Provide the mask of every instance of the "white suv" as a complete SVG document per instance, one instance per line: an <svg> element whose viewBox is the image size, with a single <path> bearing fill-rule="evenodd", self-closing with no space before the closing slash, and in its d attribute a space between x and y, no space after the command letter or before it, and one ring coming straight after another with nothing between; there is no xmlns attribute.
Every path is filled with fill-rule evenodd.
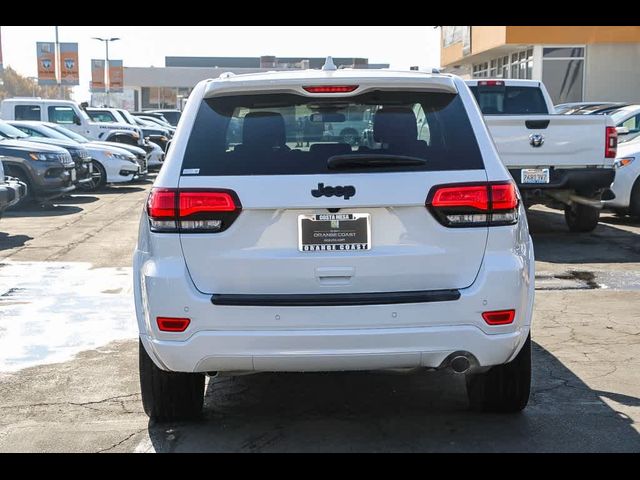
<svg viewBox="0 0 640 480"><path fill-rule="evenodd" d="M482 411L519 412L528 402L531 372L530 328L534 293L534 251L518 190L499 158L471 92L460 78L448 75L378 70L325 69L240 75L199 82L191 94L165 162L142 214L138 244L134 256L135 301L140 334L140 376L144 409L151 418L168 420L198 416L202 409L205 374L268 371L333 371L423 367L432 369L447 368L466 375L470 405ZM358 128L371 130L370 141L351 144L323 127L353 117L353 112L369 112L373 121Z"/></svg>

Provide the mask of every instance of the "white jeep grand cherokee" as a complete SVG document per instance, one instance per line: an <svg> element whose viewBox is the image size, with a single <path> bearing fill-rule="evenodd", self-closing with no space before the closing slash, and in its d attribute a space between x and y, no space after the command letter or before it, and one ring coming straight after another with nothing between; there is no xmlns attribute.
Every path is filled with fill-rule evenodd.
<svg viewBox="0 0 640 480"><path fill-rule="evenodd" d="M447 368L466 375L470 406L483 411L516 412L527 406L531 374L530 328L534 293L534 252L518 190L500 160L472 94L463 81L452 75L377 70L325 69L277 72L232 76L200 82L192 92L163 167L142 214L138 243L134 256L135 303L140 334L140 376L144 409L153 419L170 420L197 416L202 410L205 374L268 371L333 371L423 367L432 369ZM340 124L349 121L349 141L340 136Z"/></svg>

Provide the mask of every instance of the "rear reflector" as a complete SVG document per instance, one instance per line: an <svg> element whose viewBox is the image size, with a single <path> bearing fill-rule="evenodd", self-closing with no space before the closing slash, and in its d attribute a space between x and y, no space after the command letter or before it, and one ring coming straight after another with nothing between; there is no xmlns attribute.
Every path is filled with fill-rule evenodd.
<svg viewBox="0 0 640 480"><path fill-rule="evenodd" d="M165 233L209 233L222 231L229 227L238 216L241 210L241 206L237 195L232 190L189 190L163 189L153 188L147 202L147 212L149 219L151 231Z"/></svg>
<svg viewBox="0 0 640 480"><path fill-rule="evenodd" d="M358 87L358 85L323 85L321 86L303 86L302 88L306 91L310 93L349 93L355 91Z"/></svg>
<svg viewBox="0 0 640 480"><path fill-rule="evenodd" d="M459 227L508 225L517 223L519 199L516 187L513 182L501 182L499 183L464 184L437 186L433 187L426 200L426 205L442 225L450 227Z"/></svg>
<svg viewBox="0 0 640 480"><path fill-rule="evenodd" d="M615 158L617 154L618 135L615 127L609 126L606 127L605 152L605 158Z"/></svg>
<svg viewBox="0 0 640 480"><path fill-rule="evenodd" d="M511 310L491 311L482 313L482 316L486 323L490 325L504 325L513 323L515 316L515 310Z"/></svg>
<svg viewBox="0 0 640 480"><path fill-rule="evenodd" d="M157 322L159 330L163 331L172 332L184 332L190 323L190 319L186 318L161 317L157 317Z"/></svg>

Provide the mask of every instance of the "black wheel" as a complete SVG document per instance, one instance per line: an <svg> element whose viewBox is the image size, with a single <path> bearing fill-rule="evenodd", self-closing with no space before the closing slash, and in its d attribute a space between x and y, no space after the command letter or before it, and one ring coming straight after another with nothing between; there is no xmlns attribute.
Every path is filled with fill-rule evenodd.
<svg viewBox="0 0 640 480"><path fill-rule="evenodd" d="M352 146L357 146L360 142L360 137L358 133L355 129L350 128L346 128L340 132L340 136L344 142Z"/></svg>
<svg viewBox="0 0 640 480"><path fill-rule="evenodd" d="M104 187L106 183L106 172L103 166L97 161L93 159L92 164L93 168L92 179L90 182L79 183L78 188L79 190L91 192L96 191Z"/></svg>
<svg viewBox="0 0 640 480"><path fill-rule="evenodd" d="M18 209L28 207L34 203L34 197L32 188L28 177L25 173L20 170L7 169L6 174L8 176L14 177L26 184L27 188L26 195L21 198L16 204L11 207L11 209Z"/></svg>
<svg viewBox="0 0 640 480"><path fill-rule="evenodd" d="M513 361L509 363L492 367L487 372L466 375L467 392L470 408L477 411L500 413L515 413L524 409L527 405L530 393L531 375L531 340L529 335L520 351Z"/></svg>
<svg viewBox="0 0 640 480"><path fill-rule="evenodd" d="M139 341L139 371L142 401L145 413L153 420L162 421L172 421L193 419L199 417L203 408L205 375L196 373L169 372L159 369L148 355L141 341Z"/></svg>
<svg viewBox="0 0 640 480"><path fill-rule="evenodd" d="M573 204L565 206L565 220L571 232L591 232L597 227L601 210L582 204L574 203Z"/></svg>
<svg viewBox="0 0 640 480"><path fill-rule="evenodd" d="M629 210L629 214L635 217L640 217L640 177L635 182L631 192Z"/></svg>

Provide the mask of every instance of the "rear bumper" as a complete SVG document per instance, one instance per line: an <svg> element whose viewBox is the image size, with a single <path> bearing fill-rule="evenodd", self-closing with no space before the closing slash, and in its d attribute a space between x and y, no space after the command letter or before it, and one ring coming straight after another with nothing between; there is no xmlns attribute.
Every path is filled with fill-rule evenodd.
<svg viewBox="0 0 640 480"><path fill-rule="evenodd" d="M586 168L566 169L550 167L550 182L547 184L525 184L521 183L521 169L508 169L521 191L522 190L571 190L577 192L585 192L587 193L596 192L610 187L615 177L615 170L612 168Z"/></svg>
<svg viewBox="0 0 640 480"><path fill-rule="evenodd" d="M186 341L180 342L159 340L145 335L141 336L145 349L161 368L173 371L307 371L366 370L390 368L420 367L439 368L452 353L462 351L471 353L482 366L501 364L506 362L517 353L529 330L528 325L508 333L489 335L474 326L459 326L435 327L417 328L328 330L248 331L199 332Z"/></svg>
<svg viewBox="0 0 640 480"><path fill-rule="evenodd" d="M418 303L314 306L214 305L210 295L196 291L182 258L173 256L155 258L140 250L134 253L134 292L137 318L141 340L158 367L166 370L190 372L223 371L316 371L419 367L438 368L451 353L464 351L476 358L480 367L505 363L516 355L527 336L531 323L534 294L534 268L532 244L529 239L523 248L515 251L501 246L499 251L488 251L474 284L461 290L458 299ZM511 325L488 326L482 318L481 312L516 308L516 318ZM160 332L155 322L158 316L190 318L191 323L184 333Z"/></svg>

